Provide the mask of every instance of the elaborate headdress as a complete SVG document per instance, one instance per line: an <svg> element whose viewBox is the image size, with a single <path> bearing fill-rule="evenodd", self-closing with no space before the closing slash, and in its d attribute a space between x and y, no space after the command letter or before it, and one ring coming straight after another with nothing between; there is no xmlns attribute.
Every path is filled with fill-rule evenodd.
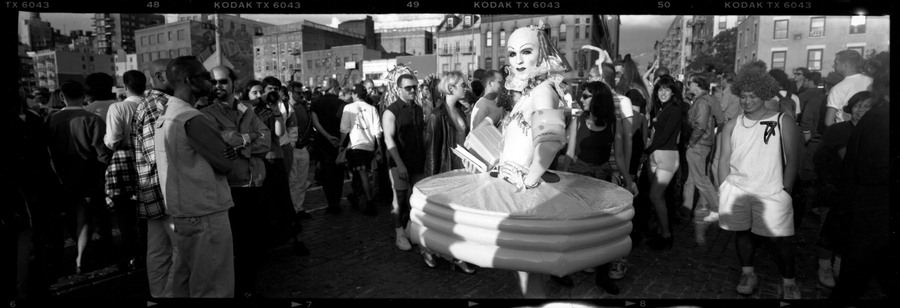
<svg viewBox="0 0 900 308"><path fill-rule="evenodd" d="M414 72L410 68L403 64L397 64L395 67L383 75L386 82L386 89L385 93L382 98L382 104L385 108L389 106L399 99L399 91L397 83L397 79L402 75L407 74L415 76Z"/></svg>
<svg viewBox="0 0 900 308"><path fill-rule="evenodd" d="M513 72L508 72L511 78L507 78L505 86L508 90L524 91L538 84L545 79L551 79L561 81L565 78L559 74L571 71L572 69L568 62L561 54L544 31L544 25L542 20L539 26L532 25L524 27L535 33L538 39L538 57L537 68L533 71L524 79L517 78Z"/></svg>

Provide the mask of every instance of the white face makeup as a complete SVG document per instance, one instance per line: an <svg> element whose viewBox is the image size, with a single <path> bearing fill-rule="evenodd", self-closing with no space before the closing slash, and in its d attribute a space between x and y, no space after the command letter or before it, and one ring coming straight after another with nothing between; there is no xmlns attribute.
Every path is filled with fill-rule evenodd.
<svg viewBox="0 0 900 308"><path fill-rule="evenodd" d="M523 79L529 78L530 74L537 69L539 48L538 36L536 32L527 28L519 28L511 34L508 43L508 57L512 72L516 78Z"/></svg>

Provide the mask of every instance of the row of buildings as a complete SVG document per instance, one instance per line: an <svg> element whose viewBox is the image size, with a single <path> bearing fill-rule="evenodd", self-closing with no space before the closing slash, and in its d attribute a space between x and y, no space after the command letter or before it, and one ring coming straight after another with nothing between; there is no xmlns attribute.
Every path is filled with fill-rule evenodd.
<svg viewBox="0 0 900 308"><path fill-rule="evenodd" d="M831 72L835 53L844 50L855 50L867 57L877 52L889 50L890 20L888 16L761 16L745 15L741 16L679 15L674 19L665 36L656 46L661 66L669 68L673 74L690 74L684 70L699 52L713 48L714 37L721 32L736 27L735 56L733 70L737 70L741 65L753 60L760 59L767 63L768 67L782 69L789 71L795 68L804 67L812 71Z"/></svg>
<svg viewBox="0 0 900 308"><path fill-rule="evenodd" d="M83 35L79 44L63 47L52 44L42 36L49 24L40 20L39 14L33 13L31 18L20 26L20 59L34 71L23 75L23 79L34 78L34 84L52 89L65 80L78 80L93 72L103 72L120 77L128 69L146 70L153 60L189 55L197 56L208 66L223 64L233 67L240 77L261 79L266 76L275 76L284 81L296 80L308 84L319 84L327 78L336 78L344 83L355 83L367 78L378 81L384 73L399 63L410 66L419 77L450 71L459 71L471 75L478 69L499 69L508 62L506 55L506 39L516 29L522 26L544 24L545 32L574 69L565 76L576 80L586 77L597 54L580 49L584 45L599 45L615 57L618 53L619 17L615 15L505 15L448 14L440 18L377 23L372 17L340 23L337 28L306 21L277 26L227 14L177 14L175 19L167 23L163 15L96 13L92 19L94 31Z"/></svg>

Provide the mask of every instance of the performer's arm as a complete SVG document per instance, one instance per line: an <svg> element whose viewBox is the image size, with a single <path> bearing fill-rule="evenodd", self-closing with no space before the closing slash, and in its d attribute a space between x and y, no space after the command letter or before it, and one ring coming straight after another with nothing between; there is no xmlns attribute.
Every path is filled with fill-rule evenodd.
<svg viewBox="0 0 900 308"><path fill-rule="evenodd" d="M563 110L559 109L555 109L558 104L558 97L554 91L548 87L537 87L532 94L534 101L534 110L536 110L532 116L532 132L534 147L535 145L534 156L529 171L524 180L525 186L531 186L539 182L541 177L547 170L558 152L566 144L565 128Z"/></svg>

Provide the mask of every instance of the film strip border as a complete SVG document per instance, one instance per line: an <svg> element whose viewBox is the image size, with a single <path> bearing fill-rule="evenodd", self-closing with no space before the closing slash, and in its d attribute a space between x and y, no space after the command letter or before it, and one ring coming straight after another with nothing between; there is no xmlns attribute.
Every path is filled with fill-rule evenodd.
<svg viewBox="0 0 900 308"><path fill-rule="evenodd" d="M436 0L379 0L375 1L337 0L224 0L141 0L119 1L94 1L90 2L59 0L10 0L0 5L7 10L20 11L90 13L101 11L124 13L196 13L287 14L338 14L435 13L522 14L553 14L576 13L680 15L686 14L741 15L889 15L893 10L894 4L888 1L866 0L663 0L594 1L588 0Z"/></svg>
<svg viewBox="0 0 900 308"><path fill-rule="evenodd" d="M748 298L741 300L677 300L655 299L542 299L538 300L524 299L350 299L260 299L256 300L236 299L130 299L123 300L107 299L61 299L39 300L20 300L11 302L12 307L22 308L27 307L73 307L77 306L130 308L131 307L152 307L157 308L180 307L262 307L285 308L364 307L381 307L404 308L408 307L451 308L502 308L525 307L592 307L653 308L684 307L698 308L715 307L754 308L795 308L818 307L885 307L889 305L888 300L866 301L843 301L805 300L788 301L774 300L761 300Z"/></svg>

